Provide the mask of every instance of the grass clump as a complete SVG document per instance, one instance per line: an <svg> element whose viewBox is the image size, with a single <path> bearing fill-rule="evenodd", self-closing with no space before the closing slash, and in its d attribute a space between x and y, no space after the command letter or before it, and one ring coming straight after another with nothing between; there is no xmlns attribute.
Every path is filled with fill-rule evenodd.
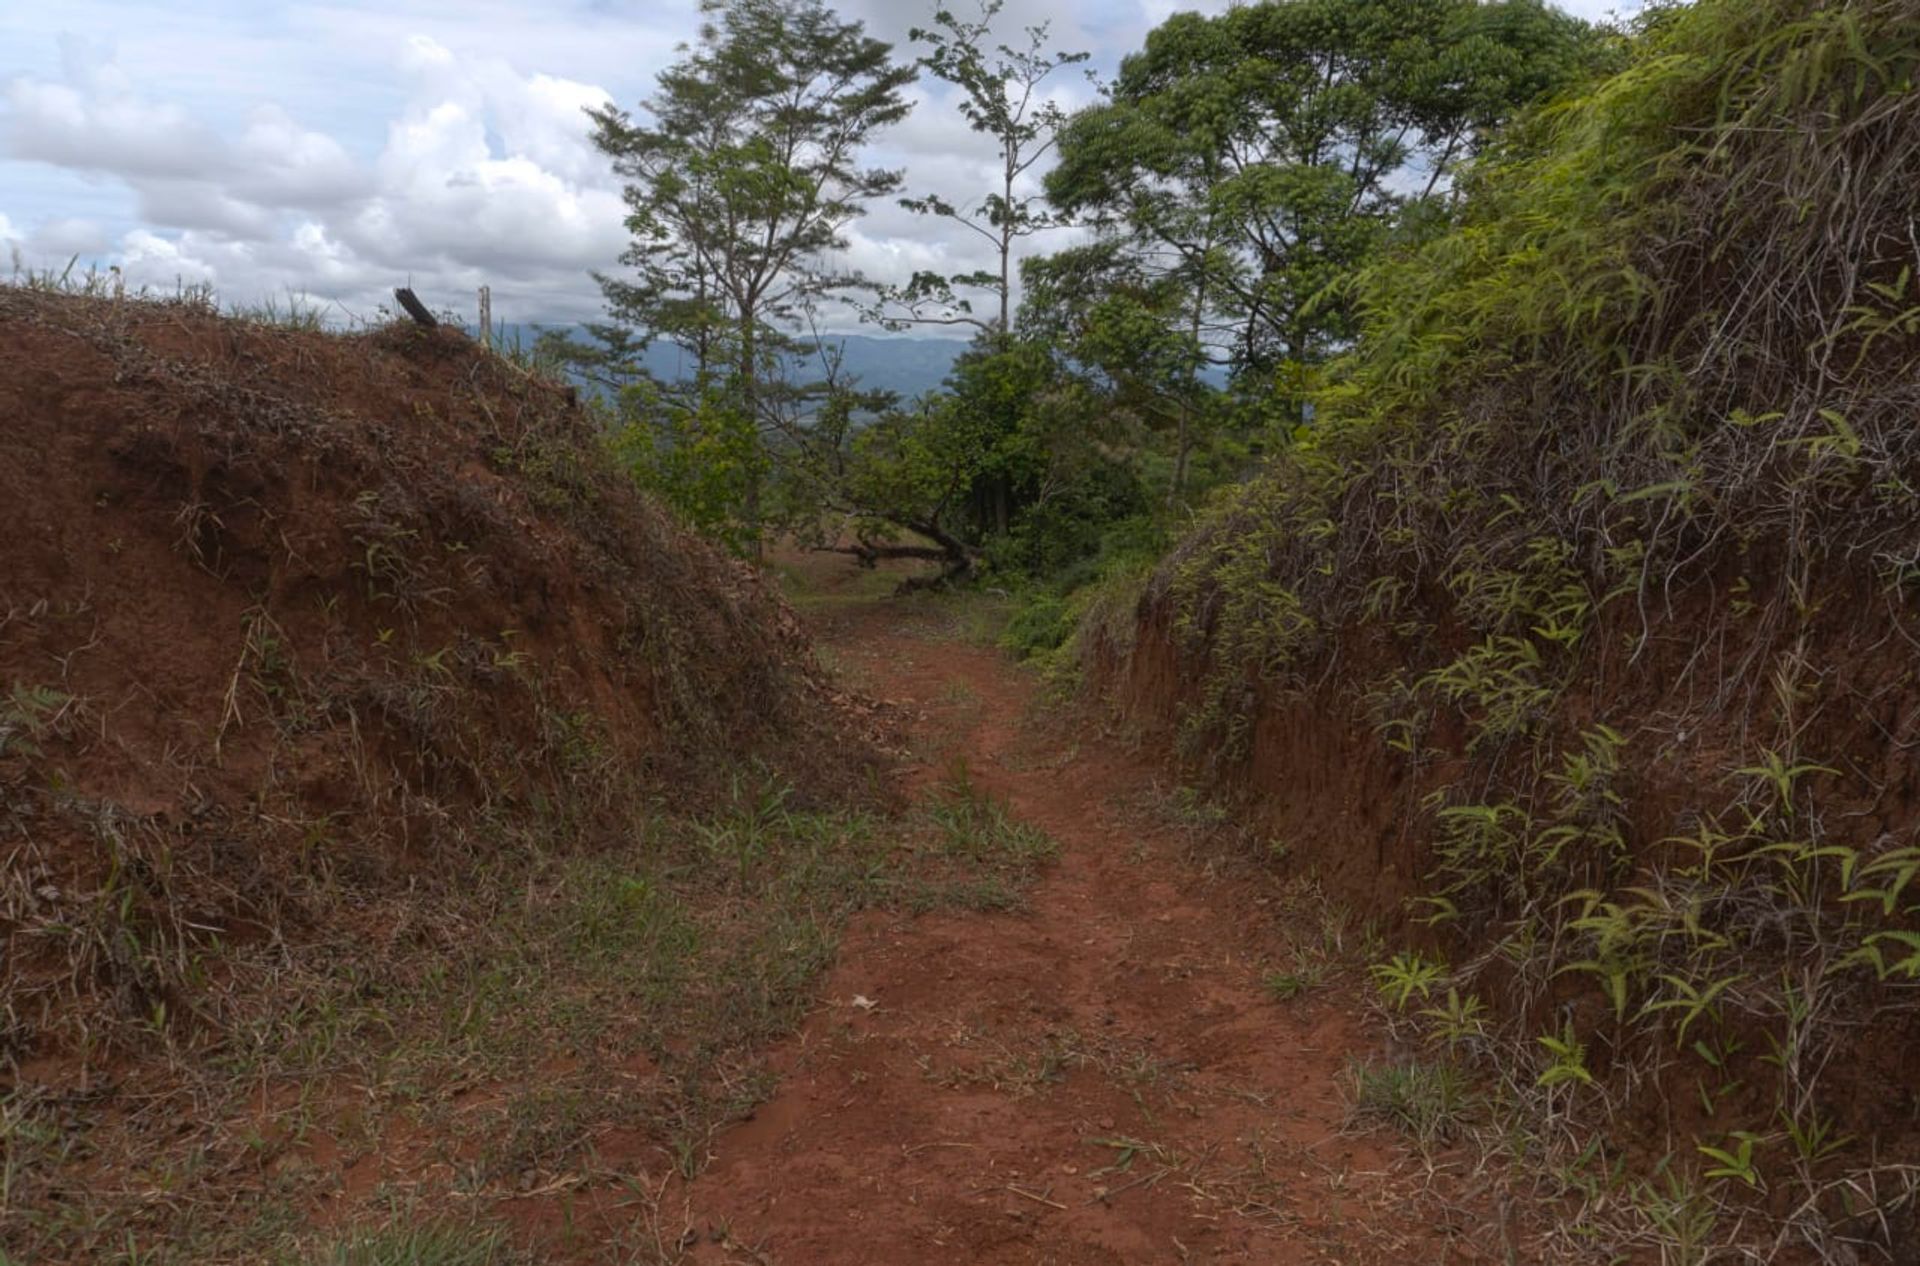
<svg viewBox="0 0 1920 1266"><path fill-rule="evenodd" d="M1452 1063L1412 1059L1388 1062L1356 1061L1347 1065L1347 1092L1353 1116L1357 1122L1384 1124L1400 1129L1425 1147L1449 1142L1460 1132L1471 1102L1470 1080L1464 1071Z"/></svg>
<svg viewBox="0 0 1920 1266"><path fill-rule="evenodd" d="M979 788L963 761L934 789L921 811L926 825L914 847L918 854L913 869L915 876L904 889L906 903L916 911L945 907L985 911L1013 911L1024 907L1023 891L1043 865L1058 854L1058 844L1048 834L1014 817L1004 803Z"/></svg>
<svg viewBox="0 0 1920 1266"><path fill-rule="evenodd" d="M1323 961L1303 959L1288 968L1272 970L1262 977L1262 985L1274 999L1282 1002L1291 1001L1323 986L1331 974L1331 965Z"/></svg>
<svg viewBox="0 0 1920 1266"><path fill-rule="evenodd" d="M307 1260L307 1266L501 1266L524 1259L509 1252L501 1229L430 1221L410 1224L398 1223L372 1230L353 1231Z"/></svg>
<svg viewBox="0 0 1920 1266"><path fill-rule="evenodd" d="M1057 854L1058 844L1037 828L1015 818L1004 803L989 796L976 785L964 763L959 765L927 806L927 815L940 831L942 851L947 855L972 860L990 859L1026 873Z"/></svg>

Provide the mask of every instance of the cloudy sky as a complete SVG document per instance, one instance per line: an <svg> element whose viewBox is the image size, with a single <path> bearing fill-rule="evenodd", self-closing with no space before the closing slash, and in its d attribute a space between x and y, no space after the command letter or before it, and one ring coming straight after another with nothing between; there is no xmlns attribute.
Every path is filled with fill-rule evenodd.
<svg viewBox="0 0 1920 1266"><path fill-rule="evenodd" d="M496 318L527 323L591 317L599 305L588 269L613 267L625 240L618 189L587 137L582 108L611 100L631 109L698 26L698 0L116 0L0 0L0 276L14 255L28 268L118 264L132 281L170 289L179 282L209 283L231 304L298 295L347 316L369 315L393 285L410 282L434 305L468 311L477 285L492 285ZM907 168L910 190L963 199L985 186L992 167L988 142L968 131L936 84L921 83L916 111L874 151L877 162ZM1002 21L1051 19L1058 47L1089 50L1104 73L1174 9L1224 10L1229 0L1011 0ZM885 205L857 226L850 263L875 277L902 278L920 267L952 272L985 264L966 234ZM904 47L908 27L927 19L933 0L845 0L840 11ZM1077 70L1060 74L1056 94L1070 106L1093 95ZM1562 0L1573 11L1598 18L1615 0Z"/></svg>

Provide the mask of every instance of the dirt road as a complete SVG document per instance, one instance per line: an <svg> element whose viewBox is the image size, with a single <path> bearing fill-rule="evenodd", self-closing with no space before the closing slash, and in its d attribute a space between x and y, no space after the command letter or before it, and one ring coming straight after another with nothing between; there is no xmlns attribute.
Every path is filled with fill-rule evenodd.
<svg viewBox="0 0 1920 1266"><path fill-rule="evenodd" d="M1149 761L1036 714L1034 680L992 649L959 639L925 608L850 600L815 610L816 636L851 678L903 707L914 721L917 758L901 776L920 785L965 769L974 783L1059 840L1063 851L1021 912L1001 915L872 915L850 929L818 1009L776 1058L781 1087L752 1119L719 1137L712 1164L683 1196L693 1260L802 1266L813 1263L1460 1262L1499 1259L1497 1226L1414 1195L1426 1182L1396 1136L1353 1132L1340 1083L1349 1061L1382 1054L1357 1001L1366 985L1351 970L1316 979L1319 950L1359 932L1239 849L1207 844ZM1284 1000L1267 981L1274 972L1297 975L1303 992Z"/></svg>

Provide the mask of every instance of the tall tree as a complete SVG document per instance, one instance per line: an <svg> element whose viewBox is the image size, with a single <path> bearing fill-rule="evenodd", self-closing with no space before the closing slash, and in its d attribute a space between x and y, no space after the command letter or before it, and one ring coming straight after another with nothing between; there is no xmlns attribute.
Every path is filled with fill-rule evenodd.
<svg viewBox="0 0 1920 1266"><path fill-rule="evenodd" d="M1329 298L1330 287L1369 255L1417 189L1433 194L1486 130L1526 101L1580 72L1595 44L1586 25L1532 0L1267 0L1212 17L1178 14L1150 34L1144 51L1127 58L1106 102L1075 116L1061 134L1059 163L1047 178L1048 195L1062 212L1091 216L1146 256L1208 288L1203 301L1217 345L1241 369L1292 380L1351 334L1343 305Z"/></svg>
<svg viewBox="0 0 1920 1266"><path fill-rule="evenodd" d="M898 190L900 173L861 165L861 152L876 131L903 118L911 107L903 92L917 72L892 60L890 46L866 35L862 23L841 21L821 0L705 0L698 44L659 77L659 90L643 104L645 123L612 106L592 111L594 140L622 179L633 243L622 259L634 276L599 278L614 325L679 343L693 356L699 393L708 404L717 379L729 422L748 451L743 511L746 538L758 546L766 433L778 427L782 414L768 390L771 369L791 342L784 333L798 319L861 281L830 266L831 254L845 246L844 231L870 200Z"/></svg>
<svg viewBox="0 0 1920 1266"><path fill-rule="evenodd" d="M1207 391L1200 374L1208 358L1199 336L1200 307L1206 294L1205 281L1184 269L1154 269L1122 239L1108 237L1028 261L1022 266L1027 288L1020 319L1021 336L1042 343L1104 390L1112 406L1134 415L1148 430L1173 430L1173 463L1164 500L1171 508L1182 503L1198 414L1202 412Z"/></svg>
<svg viewBox="0 0 1920 1266"><path fill-rule="evenodd" d="M987 241L995 252L997 268L950 276L920 271L904 286L883 291L876 314L883 323L897 328L915 324L969 325L983 333L1005 333L1011 329L1011 300L1016 248L1021 240L1057 224L1039 195L1024 195L1018 191L1033 169L1050 153L1067 115L1043 93L1043 83L1059 69L1087 61L1088 52L1047 52L1048 24L1025 27L1025 47L991 43L993 22L1003 8L1003 0L982 0L978 20L963 20L944 7L936 11L932 28L913 28L911 38L929 48L918 65L958 89L958 108L973 130L991 138L998 149L999 181L976 202L958 205L934 194L901 199L906 209L947 220ZM985 291L995 302L994 316L977 315L963 290Z"/></svg>

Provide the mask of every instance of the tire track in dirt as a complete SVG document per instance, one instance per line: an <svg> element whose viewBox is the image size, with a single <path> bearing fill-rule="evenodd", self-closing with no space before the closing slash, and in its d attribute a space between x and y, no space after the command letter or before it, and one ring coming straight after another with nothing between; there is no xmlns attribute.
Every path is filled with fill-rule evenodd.
<svg viewBox="0 0 1920 1266"><path fill-rule="evenodd" d="M1221 873L1172 825L1128 807L1155 778L1150 764L1090 735L1075 740L1030 717L1034 683L995 652L944 638L883 603L844 609L816 632L843 665L922 718L920 742L938 741L932 722L952 724L951 749L903 774L925 784L962 759L974 783L1059 840L1062 851L1018 914L870 914L849 928L819 1008L775 1056L780 1089L751 1119L717 1139L711 1165L678 1199L690 1261L803 1266L816 1263L1468 1262L1486 1260L1487 1226L1436 1224L1417 1173L1393 1138L1349 1135L1339 1080L1348 1057L1377 1051L1348 985L1280 1004L1261 986L1262 967L1282 943L1281 919L1308 917L1279 899L1279 885L1242 867Z"/></svg>

